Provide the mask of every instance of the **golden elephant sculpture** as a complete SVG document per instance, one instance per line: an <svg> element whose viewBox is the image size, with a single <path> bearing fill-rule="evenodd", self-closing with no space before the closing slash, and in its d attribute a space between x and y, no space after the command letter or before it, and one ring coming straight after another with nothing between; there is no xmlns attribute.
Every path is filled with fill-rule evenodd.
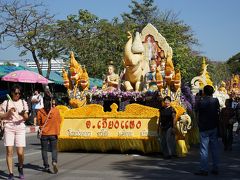
<svg viewBox="0 0 240 180"><path fill-rule="evenodd" d="M187 114L182 114L177 122L176 126L179 132L182 136L185 136L187 134L188 130L192 129L191 128L191 117Z"/></svg>
<svg viewBox="0 0 240 180"><path fill-rule="evenodd" d="M124 84L126 91L131 91L136 90L134 91L139 91L142 89L143 73L142 63L143 63L144 56L143 54L144 48L142 44L140 36L138 32L137 31L136 36L133 43L133 41L132 36L130 32L128 32L129 36L127 37L129 38L128 41L125 46L124 53L124 63L125 69L124 80L125 80Z"/></svg>
<svg viewBox="0 0 240 180"><path fill-rule="evenodd" d="M176 128L177 128L176 135L177 152L178 156L186 156L187 153L189 148L189 144L186 142L186 138L185 137L187 133L191 126L191 119L189 115L187 114L186 113L186 109L181 105L180 105L178 101L172 101L171 104L171 106L175 109L176 113L176 117L177 121Z"/></svg>

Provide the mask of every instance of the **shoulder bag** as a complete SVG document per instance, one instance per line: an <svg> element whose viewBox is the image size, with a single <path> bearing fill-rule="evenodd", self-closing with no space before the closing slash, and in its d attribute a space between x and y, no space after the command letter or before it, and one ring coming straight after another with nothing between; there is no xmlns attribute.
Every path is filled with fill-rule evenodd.
<svg viewBox="0 0 240 180"><path fill-rule="evenodd" d="M41 139L42 133L43 130L47 123L49 119L49 116L52 110L53 109L51 109L48 114L44 123L41 129L39 127L37 134L37 138L40 139Z"/></svg>

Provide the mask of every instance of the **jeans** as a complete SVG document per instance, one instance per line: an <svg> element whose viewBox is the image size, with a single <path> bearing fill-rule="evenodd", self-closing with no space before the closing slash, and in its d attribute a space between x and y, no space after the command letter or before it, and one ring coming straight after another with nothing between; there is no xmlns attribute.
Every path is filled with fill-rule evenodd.
<svg viewBox="0 0 240 180"><path fill-rule="evenodd" d="M214 170L218 171L219 155L219 146L217 132L217 128L214 129L201 132L200 133L200 170L207 171L208 171L208 146L210 150L212 156L213 168L212 170Z"/></svg>
<svg viewBox="0 0 240 180"><path fill-rule="evenodd" d="M172 128L168 128L167 130L163 130L162 128L161 133L161 148L159 149L162 149L163 156L165 157L169 156L176 155L176 145L175 134L172 133Z"/></svg>
<svg viewBox="0 0 240 180"><path fill-rule="evenodd" d="M49 167L48 160L48 153L47 155L49 147L51 148L52 158L52 162L58 163L57 162L57 136L53 135L42 135L41 138L41 150L43 162L44 167L48 168Z"/></svg>

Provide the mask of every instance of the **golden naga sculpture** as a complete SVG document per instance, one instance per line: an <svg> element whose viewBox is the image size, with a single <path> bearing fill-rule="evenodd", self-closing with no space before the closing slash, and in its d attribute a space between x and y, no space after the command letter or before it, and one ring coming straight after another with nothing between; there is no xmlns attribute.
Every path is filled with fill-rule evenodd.
<svg viewBox="0 0 240 180"><path fill-rule="evenodd" d="M83 72L81 65L79 64L78 63L75 58L74 55L74 53L72 52L70 52L70 66L69 68L71 77L70 75L71 80L74 82L74 90L73 88L74 92L73 92L74 94L72 95L76 96L76 92L78 87L79 87L80 78Z"/></svg>
<svg viewBox="0 0 240 180"><path fill-rule="evenodd" d="M86 98L83 91L88 90L90 84L88 75L87 71L85 67L83 69L82 67L76 60L73 52L70 52L70 57L69 70L69 74L64 68L62 71L64 81L64 85L67 89L70 99L70 101L69 102L72 107L78 107L82 106L86 104Z"/></svg>
<svg viewBox="0 0 240 180"><path fill-rule="evenodd" d="M176 70L175 75L173 78L174 87L175 91L179 91L181 87L181 74L179 70Z"/></svg>
<svg viewBox="0 0 240 180"><path fill-rule="evenodd" d="M170 66L166 65L165 72L165 79L166 85L168 88L169 89L170 89L170 85L171 85L174 74L174 71Z"/></svg>
<svg viewBox="0 0 240 180"><path fill-rule="evenodd" d="M161 96L163 96L162 92L163 90L164 85L163 82L163 78L161 72L161 71L158 67L156 70L156 83Z"/></svg>
<svg viewBox="0 0 240 180"><path fill-rule="evenodd" d="M84 91L89 89L90 81L89 83L89 78L86 68L84 67L82 71L82 75L80 76L78 80L78 84L80 84L81 91Z"/></svg>
<svg viewBox="0 0 240 180"><path fill-rule="evenodd" d="M208 72L207 69L208 64L206 64L206 62L205 58L203 58L202 67L201 75L199 76L194 77L191 81L192 91L192 92L194 95L200 91L198 90L204 89L202 88L206 85L210 85L213 86L213 82L212 82Z"/></svg>
<svg viewBox="0 0 240 180"><path fill-rule="evenodd" d="M62 71L64 83L64 85L67 89L69 97L70 95L70 90L72 90L72 84L69 77L68 73L63 67Z"/></svg>
<svg viewBox="0 0 240 180"><path fill-rule="evenodd" d="M133 91L133 90L137 91L141 91L142 88L141 85L143 77L143 71L142 67L143 57L143 48L139 33L137 32L133 43L132 33L128 32L128 41L125 46L124 53L124 58L123 63L124 61L125 71L124 80L125 80L124 84L126 91Z"/></svg>

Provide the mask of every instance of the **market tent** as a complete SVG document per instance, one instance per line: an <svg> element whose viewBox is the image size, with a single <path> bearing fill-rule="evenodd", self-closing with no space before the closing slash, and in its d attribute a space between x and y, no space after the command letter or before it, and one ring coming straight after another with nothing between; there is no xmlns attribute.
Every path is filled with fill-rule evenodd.
<svg viewBox="0 0 240 180"><path fill-rule="evenodd" d="M55 71L51 71L50 73L49 80L54 82L56 84L63 85L64 83L63 76L62 78L62 73ZM101 79L95 78L91 78L90 76L89 80L90 78L90 89L95 86L99 87L98 88L102 87L103 81ZM43 76L46 76L47 72L48 71L43 71ZM33 70L36 71L36 69Z"/></svg>
<svg viewBox="0 0 240 180"><path fill-rule="evenodd" d="M56 71L51 71L50 73L49 80L52 81L54 82L52 83L63 85L64 82L63 79L62 75L58 72ZM43 76L46 76L47 72L48 71L43 71Z"/></svg>
<svg viewBox="0 0 240 180"><path fill-rule="evenodd" d="M21 66L13 66L1 65L0 68L0 78L6 75L7 74L8 74L14 71L20 70L24 70L25 68Z"/></svg>
<svg viewBox="0 0 240 180"><path fill-rule="evenodd" d="M32 68L21 66L15 67L17 66L10 66L2 65L4 66L0 66L0 78L7 74L8 74L13 71L20 70L27 70L32 71L38 73L37 69L36 68ZM63 80L62 73L60 72L55 71L51 71L50 74L49 80L54 82L56 84L63 85L64 81ZM95 78L91 78L90 76L90 89L95 86L99 87L98 88L102 87L103 81L101 79ZM43 75L45 78L47 71L44 70L43 73Z"/></svg>

